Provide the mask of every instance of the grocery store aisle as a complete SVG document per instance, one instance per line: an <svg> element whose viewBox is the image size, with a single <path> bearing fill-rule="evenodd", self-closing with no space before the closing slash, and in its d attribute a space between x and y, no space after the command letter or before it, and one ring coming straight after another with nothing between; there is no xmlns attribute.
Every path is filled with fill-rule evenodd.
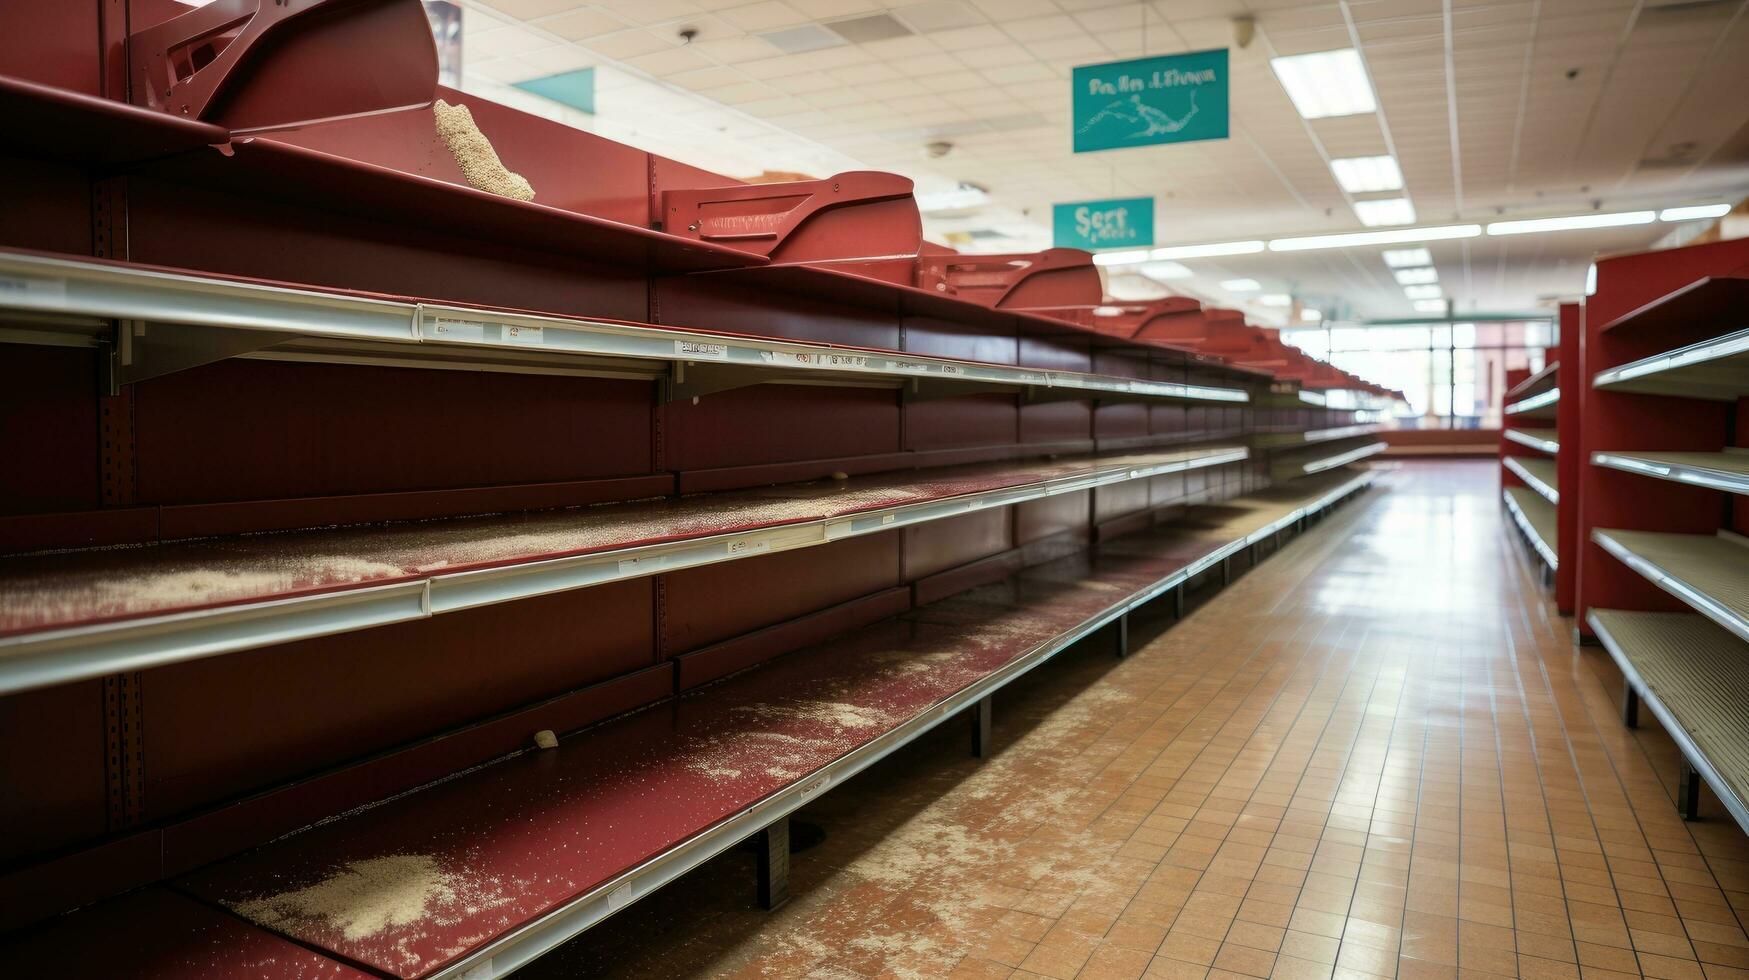
<svg viewBox="0 0 1749 980"><path fill-rule="evenodd" d="M1616 676L1601 653L1575 650L1501 519L1495 462L1411 463L1120 663L1093 646L1067 653L997 698L997 757L981 764L964 756L964 731L952 724L828 795L802 816L827 828L827 840L794 860L791 904L769 916L752 908L751 855L728 854L532 967L535 977L1204 977L1453 976L1749 978L1749 842L1709 799L1713 819L1685 825L1672 804L1675 752L1654 724L1630 733L1615 718Z"/></svg>

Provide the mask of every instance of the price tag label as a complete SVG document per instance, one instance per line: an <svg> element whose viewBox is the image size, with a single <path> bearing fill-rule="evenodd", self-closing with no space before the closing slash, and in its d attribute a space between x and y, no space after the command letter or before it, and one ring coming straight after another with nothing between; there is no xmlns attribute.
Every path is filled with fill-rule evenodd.
<svg viewBox="0 0 1749 980"><path fill-rule="evenodd" d="M770 542L763 540L758 541L746 539L742 539L729 542L726 549L727 555L734 558L745 557L770 551Z"/></svg>
<svg viewBox="0 0 1749 980"><path fill-rule="evenodd" d="M675 341L675 347L676 355L682 358L692 360L726 360L728 356L728 349L727 345L684 341Z"/></svg>
<svg viewBox="0 0 1749 980"><path fill-rule="evenodd" d="M500 326L500 340L505 343L521 346L537 346L543 344L543 327L505 324Z"/></svg>
<svg viewBox="0 0 1749 980"><path fill-rule="evenodd" d="M940 367L940 372L945 375L959 376L966 373L965 368L954 364L942 364Z"/></svg>
<svg viewBox="0 0 1749 980"><path fill-rule="evenodd" d="M37 307L64 308L66 304L65 280L7 275L0 275L0 304L13 304Z"/></svg>
<svg viewBox="0 0 1749 980"><path fill-rule="evenodd" d="M861 369L868 367L869 359L866 355L860 355L826 352L796 352L774 351L767 354L767 359L773 363L820 368Z"/></svg>
<svg viewBox="0 0 1749 980"><path fill-rule="evenodd" d="M828 786L831 780L830 775L823 773L803 786L799 792L800 798L807 799L817 794Z"/></svg>
<svg viewBox="0 0 1749 980"><path fill-rule="evenodd" d="M637 558L623 559L618 562L618 571L621 576L632 576L652 573L661 567L663 560L660 556L645 556Z"/></svg>
<svg viewBox="0 0 1749 980"><path fill-rule="evenodd" d="M631 904L636 896L634 883L627 882L610 892L606 899L610 909L619 910Z"/></svg>
<svg viewBox="0 0 1749 980"><path fill-rule="evenodd" d="M888 371L923 374L929 373L930 367L927 363L905 360L888 360Z"/></svg>
<svg viewBox="0 0 1749 980"><path fill-rule="evenodd" d="M434 340L463 342L484 340L486 326L482 323L455 319L437 318L431 324L431 335Z"/></svg>

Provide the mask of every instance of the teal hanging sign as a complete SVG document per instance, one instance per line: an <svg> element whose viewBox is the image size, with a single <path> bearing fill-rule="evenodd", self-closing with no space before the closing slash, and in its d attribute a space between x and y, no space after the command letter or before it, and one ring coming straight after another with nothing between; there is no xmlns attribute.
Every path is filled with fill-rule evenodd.
<svg viewBox="0 0 1749 980"><path fill-rule="evenodd" d="M1229 96L1228 49L1204 51L1077 67L1072 72L1072 120L1074 153L1087 152L1181 142L1221 139L1229 137Z"/></svg>
<svg viewBox="0 0 1749 980"><path fill-rule="evenodd" d="M1056 247L1069 247L1091 250L1152 246L1154 239L1154 198L1140 197L1055 204L1053 210L1053 242Z"/></svg>

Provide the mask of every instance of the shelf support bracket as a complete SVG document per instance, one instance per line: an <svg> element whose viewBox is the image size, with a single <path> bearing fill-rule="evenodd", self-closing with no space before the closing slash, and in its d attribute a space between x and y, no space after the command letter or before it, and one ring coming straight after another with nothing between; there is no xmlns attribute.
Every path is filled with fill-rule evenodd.
<svg viewBox="0 0 1749 980"><path fill-rule="evenodd" d="M1624 680L1621 709L1623 725L1629 729L1638 728L1639 705L1640 699L1638 693L1631 684Z"/></svg>
<svg viewBox="0 0 1749 980"><path fill-rule="evenodd" d="M122 320L116 322L114 344L103 360L106 386L113 395L123 386L258 351L295 339L295 335L274 331L200 327L181 325L169 327L136 320Z"/></svg>

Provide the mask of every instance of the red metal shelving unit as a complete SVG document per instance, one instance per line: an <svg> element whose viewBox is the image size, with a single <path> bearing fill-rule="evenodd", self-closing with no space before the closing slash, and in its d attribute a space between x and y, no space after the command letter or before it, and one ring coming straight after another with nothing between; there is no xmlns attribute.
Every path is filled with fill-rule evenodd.
<svg viewBox="0 0 1749 980"><path fill-rule="evenodd" d="M1056 251L992 262L926 247L905 181L876 173L753 187L408 78L392 78L395 104L334 118L335 97L376 91L339 72L306 89L264 83L317 50L291 43L203 63L236 74L230 106L185 117L125 103L118 71L146 51L179 6L129 0L123 17L63 4L1 21L33 47L1 55L0 102L10 112L0 171L36 188L27 208L0 211L0 414L0 455L29 462L0 491L0 762L14 791L0 805L0 960L22 971L349 976L356 965L407 977L511 969L755 831L774 849L790 809L942 720L967 710L987 728L990 692L1070 643L1124 624L1131 609L1219 577L1370 483L1372 472L1347 466L1364 422L1311 389L1374 391L1246 334L1243 350L1097 330L1076 313L1104 305L1088 256ZM471 898L466 916L363 931L254 900L413 849L430 856L441 891ZM467 187L410 91L468 105L508 166L530 178L535 202L500 199ZM296 22L325 45L385 47L381 65L426 66L430 37L414 0L383 0ZM764 732L810 741L795 757L722 750ZM821 722L802 702L827 687L865 723ZM283 115L288 129L233 134L234 123ZM539 730L562 733L558 750L527 750ZM896 669L945 652L953 669ZM1262 455L1301 460L1290 475ZM489 801L520 793L514 813Z"/></svg>
<svg viewBox="0 0 1749 980"><path fill-rule="evenodd" d="M1749 828L1749 717L1739 695L1749 660L1749 502L1741 425L1749 415L1749 336L1741 327L1749 306L1749 242L1729 241L1600 260L1596 291L1584 308L1583 393L1580 417L1580 465L1578 602L1583 634L1602 642L1623 673L1623 721L1633 726L1643 701L1678 745L1683 757L1675 794L1685 817L1698 818L1703 781L1737 822Z"/></svg>
<svg viewBox="0 0 1749 980"><path fill-rule="evenodd" d="M1580 307L1576 304L1561 305L1557 346L1546 350L1544 367L1536 372L1508 372L1508 389L1503 397L1503 424L1499 439L1503 504L1535 557L1562 613L1572 612L1576 565L1577 474L1574 469L1577 422L1581 395L1570 378L1563 383L1562 365L1576 365L1580 328Z"/></svg>

